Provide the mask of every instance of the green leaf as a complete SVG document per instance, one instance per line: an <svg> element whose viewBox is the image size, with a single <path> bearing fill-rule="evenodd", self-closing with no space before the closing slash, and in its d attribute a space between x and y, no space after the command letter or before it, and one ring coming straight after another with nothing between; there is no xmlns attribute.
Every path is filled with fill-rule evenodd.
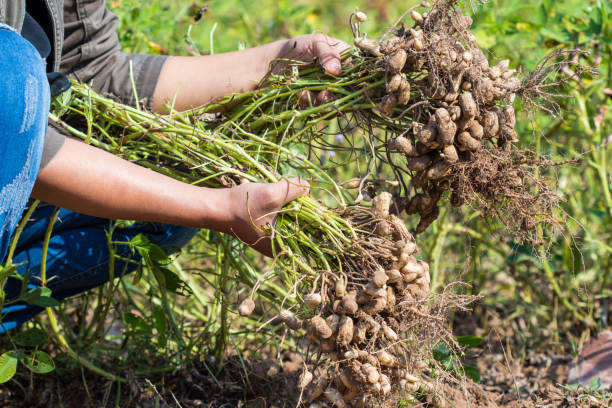
<svg viewBox="0 0 612 408"><path fill-rule="evenodd" d="M23 300L27 303L35 305L42 307L52 307L57 306L60 304L58 301L51 297L51 289L44 287L41 287L30 290L24 296Z"/></svg>
<svg viewBox="0 0 612 408"><path fill-rule="evenodd" d="M136 250L143 257L147 256L150 248L150 242L148 238L142 234L138 234L129 241L129 245L132 250Z"/></svg>
<svg viewBox="0 0 612 408"><path fill-rule="evenodd" d="M41 296L35 304L38 306L43 307L55 307L60 305L60 302L55 299L51 297Z"/></svg>
<svg viewBox="0 0 612 408"><path fill-rule="evenodd" d="M149 250L149 255L153 261L158 262L156 263L168 262L168 257L164 250L159 247L159 246L152 244Z"/></svg>
<svg viewBox="0 0 612 408"><path fill-rule="evenodd" d="M142 234L138 234L130 240L130 246L132 246L136 248L141 247L146 247L149 243L150 242L148 238Z"/></svg>
<svg viewBox="0 0 612 408"><path fill-rule="evenodd" d="M481 377L478 371L475 367L467 365L463 366L463 368L466 375L472 379L475 383L480 383L481 381Z"/></svg>
<svg viewBox="0 0 612 408"><path fill-rule="evenodd" d="M435 360L441 363L446 362L450 359L450 351L446 343L440 342L434 348L432 353Z"/></svg>
<svg viewBox="0 0 612 408"><path fill-rule="evenodd" d="M153 262L160 263L168 261L168 257L164 250L158 246L150 242L150 241L145 235L139 234L130 240L130 246L136 249L145 260L146 261L149 257Z"/></svg>
<svg viewBox="0 0 612 408"><path fill-rule="evenodd" d="M17 355L15 351L4 352L0 357L0 383L4 383L10 380L15 374L18 360Z"/></svg>
<svg viewBox="0 0 612 408"><path fill-rule="evenodd" d="M0 280L6 279L7 278L11 275L15 273L16 269L16 265L7 265L9 266L0 265Z"/></svg>
<svg viewBox="0 0 612 408"><path fill-rule="evenodd" d="M497 39L493 33L493 35L488 31L483 29L473 33L476 36L478 44L483 48L493 48L497 42Z"/></svg>
<svg viewBox="0 0 612 408"><path fill-rule="evenodd" d="M601 387L601 381L600 377L596 377L592 379L589 384L589 389L593 391L599 390Z"/></svg>
<svg viewBox="0 0 612 408"><path fill-rule="evenodd" d="M117 220L115 222L115 226L118 228L123 228L121 229L133 227L136 222L137 221L129 220Z"/></svg>
<svg viewBox="0 0 612 408"><path fill-rule="evenodd" d="M536 267L541 267L541 261L534 255L535 251L533 248L522 245L512 241L511 245L512 253L506 258L505 263L509 264L520 263L528 261L532 262Z"/></svg>
<svg viewBox="0 0 612 408"><path fill-rule="evenodd" d="M593 220L591 222L595 223L602 222L607 218L607 213L603 210L595 208L592 208L587 210L587 212ZM612 184L610 187L611 187L612 190Z"/></svg>
<svg viewBox="0 0 612 408"><path fill-rule="evenodd" d="M460 336L456 337L456 342L457 340L458 344L464 347L471 348L479 346L483 341L483 338L478 336L468 335L466 336Z"/></svg>
<svg viewBox="0 0 612 408"><path fill-rule="evenodd" d="M156 329L158 333L158 345L164 349L167 343L166 330L166 316L164 310L160 305L156 305L153 312L153 321Z"/></svg>
<svg viewBox="0 0 612 408"><path fill-rule="evenodd" d="M167 291L178 294L184 294L184 291L188 289L185 284L176 273L166 268L159 268L159 270L162 274L164 281L165 287Z"/></svg>
<svg viewBox="0 0 612 408"><path fill-rule="evenodd" d="M35 373L40 374L45 374L51 372L55 369L55 365L53 359L46 353L40 350L36 350L23 358L22 363L30 370Z"/></svg>
<svg viewBox="0 0 612 408"><path fill-rule="evenodd" d="M123 317L126 324L132 331L145 334L151 334L152 329L143 318L134 314L130 312L126 312Z"/></svg>
<svg viewBox="0 0 612 408"><path fill-rule="evenodd" d="M568 43L571 39L567 31L558 28L552 27L544 27L540 30L540 34L546 39L550 39L558 43L563 44Z"/></svg>
<svg viewBox="0 0 612 408"><path fill-rule="evenodd" d="M38 328L33 328L17 333L13 338L14 342L18 345L26 347L33 347L38 346L46 342L48 338L47 334L42 330Z"/></svg>
<svg viewBox="0 0 612 408"><path fill-rule="evenodd" d="M592 37L598 35L604 35L604 16L603 9L599 7L595 7L589 14L589 27L586 33Z"/></svg>

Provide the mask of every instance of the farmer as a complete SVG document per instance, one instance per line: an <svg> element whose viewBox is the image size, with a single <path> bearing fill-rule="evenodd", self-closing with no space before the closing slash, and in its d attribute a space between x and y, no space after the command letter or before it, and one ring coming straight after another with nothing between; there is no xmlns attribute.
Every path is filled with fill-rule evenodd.
<svg viewBox="0 0 612 408"><path fill-rule="evenodd" d="M107 232L112 219L127 219L140 221L132 226L113 230L113 240L124 242L139 234L145 234L150 241L171 251L185 246L200 227L234 235L264 254L271 255L271 239L258 227L274 222L275 214L283 205L308 192L308 184L298 179L285 180L271 184L250 183L227 189L212 189L188 185L138 166L84 143L62 136L47 123L51 98L68 89L70 84L66 76L90 84L98 91L128 103L134 103L131 77L144 107L158 111L170 100L180 110L203 105L227 94L252 90L265 75L274 59L288 56L306 61L317 60L329 74L340 74L340 53L347 45L320 34L300 36L241 51L211 56L191 57L171 57L155 55L129 55L122 53L115 30L119 19L105 8L105 0L0 0L0 88L2 104L0 110L0 262L5 265L10 239L31 197L46 203L37 207L21 234L11 261L21 275L29 277L29 288L40 286L40 269L44 236L55 206L61 207L46 256L46 285L58 301L109 281ZM40 312L41 307L19 302L3 307L0 333L13 329ZM5 284L5 302L19 297L22 281L11 278ZM135 270L134 264L116 260L115 272ZM138 258L125 245L117 247L117 253L124 257Z"/></svg>

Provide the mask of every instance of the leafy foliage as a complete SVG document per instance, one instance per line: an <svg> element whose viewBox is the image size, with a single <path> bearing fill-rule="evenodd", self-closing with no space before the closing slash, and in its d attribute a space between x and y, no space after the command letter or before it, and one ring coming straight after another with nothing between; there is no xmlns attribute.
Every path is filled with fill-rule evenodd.
<svg viewBox="0 0 612 408"><path fill-rule="evenodd" d="M447 344L443 343L439 343L433 351L433 357L440 365L444 369L460 377L463 376L467 376L472 379L475 383L480 383L481 377L476 367L462 363L461 359L465 354L459 355L452 353ZM479 346L483 342L483 338L476 336L468 335L466 336L458 336L454 339L465 351Z"/></svg>
<svg viewBox="0 0 612 408"><path fill-rule="evenodd" d="M0 384L8 381L15 375L18 361L17 353L13 351L9 351L0 355Z"/></svg>

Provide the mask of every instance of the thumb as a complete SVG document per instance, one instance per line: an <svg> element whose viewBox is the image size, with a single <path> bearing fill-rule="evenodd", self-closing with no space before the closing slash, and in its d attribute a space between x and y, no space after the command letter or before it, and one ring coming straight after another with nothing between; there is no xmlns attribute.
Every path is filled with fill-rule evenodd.
<svg viewBox="0 0 612 408"><path fill-rule="evenodd" d="M339 51L330 42L330 38L323 36L314 40L314 52L316 57L318 57L326 72L332 75L340 75L341 71L341 59Z"/></svg>
<svg viewBox="0 0 612 408"><path fill-rule="evenodd" d="M292 201L301 196L307 195L310 188L310 184L305 180L300 177L293 177L293 178L281 180L275 184L282 188L283 194L282 201L282 205L284 205L291 201Z"/></svg>

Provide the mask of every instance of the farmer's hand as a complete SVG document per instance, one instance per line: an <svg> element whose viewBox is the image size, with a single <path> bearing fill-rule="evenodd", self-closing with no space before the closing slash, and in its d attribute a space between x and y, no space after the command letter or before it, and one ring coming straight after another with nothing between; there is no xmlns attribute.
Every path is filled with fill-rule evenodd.
<svg viewBox="0 0 612 408"><path fill-rule="evenodd" d="M328 74L336 76L340 74L342 70L341 61L341 54L350 48L348 44L340 40L321 34L310 34L295 37L289 40L284 53L280 57L307 62L318 63ZM335 99L332 93L326 89L318 92L304 91L297 95L300 108L304 109L326 103ZM281 71L285 68L281 62L281 67L276 70Z"/></svg>
<svg viewBox="0 0 612 408"><path fill-rule="evenodd" d="M322 34L308 34L298 36L288 40L279 57L283 57L297 60L305 62L317 62L323 67L328 74L337 75L341 74L341 54L351 48L348 44L338 39L332 38Z"/></svg>
<svg viewBox="0 0 612 408"><path fill-rule="evenodd" d="M299 178L292 178L269 184L253 183L242 184L230 190L227 204L230 208L230 212L233 216L233 221L226 232L231 233L250 246L267 256L272 256L272 242L270 238L278 211L287 203L309 192L309 182Z"/></svg>

